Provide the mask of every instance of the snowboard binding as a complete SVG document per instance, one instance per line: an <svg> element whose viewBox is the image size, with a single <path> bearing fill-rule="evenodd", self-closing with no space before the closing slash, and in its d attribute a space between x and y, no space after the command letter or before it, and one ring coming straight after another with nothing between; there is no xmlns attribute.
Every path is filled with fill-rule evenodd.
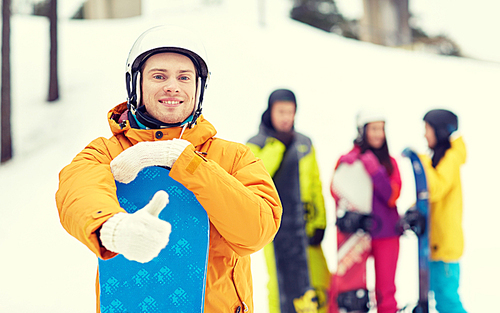
<svg viewBox="0 0 500 313"><path fill-rule="evenodd" d="M357 212L349 211L339 212L341 216L337 216L336 224L339 230L344 233L356 233L359 229L367 233L372 229L373 223L373 219L372 215L359 213Z"/></svg>
<svg viewBox="0 0 500 313"><path fill-rule="evenodd" d="M368 290L364 289L357 289L359 290L354 290L341 293L338 295L337 300L340 313L341 312L368 312L370 309L370 304Z"/></svg>

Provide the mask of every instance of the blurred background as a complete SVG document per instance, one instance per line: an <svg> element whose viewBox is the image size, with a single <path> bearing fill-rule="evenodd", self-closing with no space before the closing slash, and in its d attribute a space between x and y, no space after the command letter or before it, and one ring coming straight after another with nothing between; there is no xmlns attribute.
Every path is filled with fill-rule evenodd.
<svg viewBox="0 0 500 313"><path fill-rule="evenodd" d="M242 1L216 0L48 0L2 0L2 21L0 215L0 312L92 312L96 309L94 287L97 262L94 255L61 227L54 199L60 170L94 138L111 136L105 115L114 106L126 100L124 77L126 58L134 40L146 29L161 24L183 25L200 33L206 46L212 76L204 103L204 115L217 129L218 137L243 143L256 133L270 93L276 88L289 88L296 93L298 104L296 129L312 138L317 153L329 222L322 245L331 271L336 269L335 207L329 189L334 166L339 156L349 150L356 135L355 114L361 107L381 109L387 116L387 137L391 154L397 158L403 180L403 190L397 206L402 214L415 202L413 176L409 162L399 155L407 145L426 153L422 116L430 109L445 108L457 113L468 151L468 159L462 170L464 209L465 253L462 260L462 299L468 312L494 312L500 274L497 264L500 257L498 194L500 171L496 158L500 151L496 138L500 113L500 96L497 89L500 76L500 22L496 17L500 3L493 0L466 1L462 0L264 0ZM417 300L416 238L409 234L402 237L397 277L397 299L400 306L410 305ZM259 251L252 258L256 313L267 312L267 273L262 255Z"/></svg>

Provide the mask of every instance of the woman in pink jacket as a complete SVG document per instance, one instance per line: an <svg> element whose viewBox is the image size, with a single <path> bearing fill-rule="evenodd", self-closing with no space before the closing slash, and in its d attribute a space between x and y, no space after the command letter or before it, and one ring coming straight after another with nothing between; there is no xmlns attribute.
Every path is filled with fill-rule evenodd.
<svg viewBox="0 0 500 313"><path fill-rule="evenodd" d="M373 186L371 213L368 223L364 223L364 229L371 239L371 246L369 239L365 241L364 250L354 263L350 269L334 274L331 288L335 294L330 300L342 307L343 298L348 299L350 294L355 294L362 287L366 293L362 300L357 299L359 305L367 310L369 305L366 287L365 262L370 255L374 258L375 274L375 292L377 304L377 313L397 313L397 303L395 299L395 275L399 252L399 234L397 228L399 217L396 205L396 201L400 195L401 181L399 170L396 161L389 154L385 133L385 117L377 112L361 111L357 117L358 136L354 142L354 146L350 152L340 157L336 165L336 169L343 163L352 164L358 160L363 164L364 168L369 175ZM338 229L337 233L338 247L344 245L351 234L342 231L341 221L337 220ZM338 207L340 197L332 186L332 195L335 199ZM330 312L338 312L337 306L332 304Z"/></svg>

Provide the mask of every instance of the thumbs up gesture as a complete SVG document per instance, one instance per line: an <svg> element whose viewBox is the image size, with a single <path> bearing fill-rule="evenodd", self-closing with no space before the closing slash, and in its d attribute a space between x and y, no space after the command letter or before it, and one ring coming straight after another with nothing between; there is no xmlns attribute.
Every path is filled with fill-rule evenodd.
<svg viewBox="0 0 500 313"><path fill-rule="evenodd" d="M171 230L171 225L167 222L158 218L159 214L168 203L168 195L165 191L161 190L154 195L152 199L146 206L132 214L126 213L117 213L107 220L102 226L100 233L100 238L104 247L110 251L122 254L125 258L142 263L148 262L155 258L168 243Z"/></svg>

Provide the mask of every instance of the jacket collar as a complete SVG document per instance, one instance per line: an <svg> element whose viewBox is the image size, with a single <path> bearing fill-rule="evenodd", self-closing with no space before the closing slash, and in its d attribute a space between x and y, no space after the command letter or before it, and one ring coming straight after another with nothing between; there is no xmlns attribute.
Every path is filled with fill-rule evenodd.
<svg viewBox="0 0 500 313"><path fill-rule="evenodd" d="M177 127L157 129L138 129L130 127L130 122L124 113L127 109L127 104L124 102L111 109L108 113L108 122L113 135L117 136L117 135L122 134L128 138L134 144L141 141L146 141L167 140L181 137L182 127ZM188 140L190 142L196 147L201 145L211 138L215 136L217 132L214 126L208 121L204 119L203 115L200 115L196 124L191 129L186 127L182 135L182 139ZM162 133L161 138L158 138L158 132Z"/></svg>

